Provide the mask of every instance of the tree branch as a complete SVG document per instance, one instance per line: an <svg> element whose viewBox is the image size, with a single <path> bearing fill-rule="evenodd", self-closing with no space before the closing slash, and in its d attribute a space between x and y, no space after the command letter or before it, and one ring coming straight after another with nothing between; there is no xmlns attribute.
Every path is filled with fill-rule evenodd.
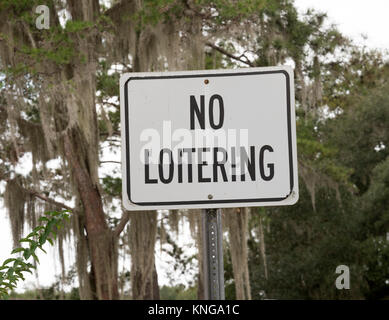
<svg viewBox="0 0 389 320"><path fill-rule="evenodd" d="M116 109L120 109L120 105L112 102L106 101L103 100L102 103L103 104L109 105L116 108Z"/></svg>
<svg viewBox="0 0 389 320"><path fill-rule="evenodd" d="M211 48L229 57L230 58L243 63L251 67L255 67L255 66L252 62L248 60L246 56L246 60L244 60L240 57L234 55L230 53L224 49L220 47L219 47L212 43L208 41L205 44Z"/></svg>
<svg viewBox="0 0 389 320"><path fill-rule="evenodd" d="M124 211L121 219L119 223L114 230L113 233L115 237L118 237L124 229L129 220L130 216L130 213L126 211Z"/></svg>
<svg viewBox="0 0 389 320"><path fill-rule="evenodd" d="M30 194L32 196L40 199L44 201L52 204L65 209L69 210L73 212L77 212L76 211L75 209L68 206L62 203L56 201L52 199L42 195L37 192L33 190L27 190Z"/></svg>

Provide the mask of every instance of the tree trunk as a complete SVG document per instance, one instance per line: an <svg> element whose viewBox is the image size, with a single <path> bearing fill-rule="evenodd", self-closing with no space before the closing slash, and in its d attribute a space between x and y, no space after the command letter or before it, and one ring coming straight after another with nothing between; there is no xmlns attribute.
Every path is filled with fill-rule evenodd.
<svg viewBox="0 0 389 320"><path fill-rule="evenodd" d="M160 295L158 281L158 277L155 264L154 263L154 267L151 276L148 280L146 284L146 288L144 298L146 300L158 300L160 299Z"/></svg>
<svg viewBox="0 0 389 320"><path fill-rule="evenodd" d="M232 209L224 209L226 226L228 227L229 233L229 242L235 285L236 300L251 300L251 291L249 278L248 261L248 254L247 239L246 239L248 232L248 208L236 208Z"/></svg>
<svg viewBox="0 0 389 320"><path fill-rule="evenodd" d="M131 258L131 277L132 297L134 300L153 299L159 299L159 291L157 274L155 264L154 250L155 246L156 236L157 213L154 211L144 211L142 212L133 212L131 216L129 235L129 239Z"/></svg>
<svg viewBox="0 0 389 320"><path fill-rule="evenodd" d="M160 300L160 295L158 281L158 277L155 265L155 263L153 269L149 277L144 281L144 274L138 268L135 272L134 270L135 274L132 280L132 298L135 300ZM143 286L145 288L142 290Z"/></svg>
<svg viewBox="0 0 389 320"><path fill-rule="evenodd" d="M88 171L82 146L83 140L76 127L65 133L64 144L65 157L72 168L72 171L85 212L85 222L93 272L95 277L96 289L96 295L98 299L118 299L117 274L117 257L115 241L114 237L106 222L103 209L101 197L98 189L94 184L92 179Z"/></svg>
<svg viewBox="0 0 389 320"><path fill-rule="evenodd" d="M156 238L157 212L155 211L143 211L141 212L135 212L131 219L130 234L131 270L132 298L136 300L159 300L160 297L157 271L155 265L154 250ZM135 51L133 67L133 72L137 72L148 71L146 70L142 70L141 61L140 43L141 31L137 31L135 41ZM138 252L143 250L145 257L141 258Z"/></svg>

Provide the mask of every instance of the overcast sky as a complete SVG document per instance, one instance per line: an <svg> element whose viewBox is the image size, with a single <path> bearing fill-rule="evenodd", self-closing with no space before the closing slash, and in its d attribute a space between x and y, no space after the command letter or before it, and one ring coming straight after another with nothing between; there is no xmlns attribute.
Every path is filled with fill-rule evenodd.
<svg viewBox="0 0 389 320"><path fill-rule="evenodd" d="M359 43L363 42L361 34L367 35L368 39L364 44L371 48L389 49L389 38L388 34L389 26L389 20L387 16L389 11L389 0L295 0L295 4L301 12L305 12L309 8L313 8L323 12L327 12L330 22L336 24L341 32L354 39ZM5 209L0 206L0 262L9 257L12 245L9 222L6 216ZM54 274L58 274L60 270L58 265L55 266L52 259L53 250L48 255L40 254L41 264L39 269L41 284L48 285L53 282ZM34 277L28 277L27 283L20 283L19 288L23 288L26 284L29 286L34 283ZM160 279L165 277L161 274Z"/></svg>
<svg viewBox="0 0 389 320"><path fill-rule="evenodd" d="M361 42L361 33L369 37L365 44L370 47L384 49L389 49L389 21L388 17L389 9L389 0L300 0L295 0L295 4L302 13L309 8L313 8L327 13L330 21L336 24L342 33L355 39Z"/></svg>

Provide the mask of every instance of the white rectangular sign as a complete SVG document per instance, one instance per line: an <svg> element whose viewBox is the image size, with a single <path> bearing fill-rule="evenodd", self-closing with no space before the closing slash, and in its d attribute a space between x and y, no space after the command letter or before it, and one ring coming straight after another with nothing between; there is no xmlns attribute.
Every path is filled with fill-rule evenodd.
<svg viewBox="0 0 389 320"><path fill-rule="evenodd" d="M181 208L212 208L258 206L293 205L298 199L298 182L293 71L290 67L272 67L229 70L212 70L181 72L147 73L125 73L120 80L122 151L123 205L128 210L174 209Z"/></svg>

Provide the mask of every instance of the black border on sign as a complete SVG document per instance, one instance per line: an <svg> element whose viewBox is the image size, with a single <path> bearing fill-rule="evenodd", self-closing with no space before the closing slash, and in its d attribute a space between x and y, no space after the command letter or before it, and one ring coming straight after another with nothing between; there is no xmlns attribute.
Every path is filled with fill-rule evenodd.
<svg viewBox="0 0 389 320"><path fill-rule="evenodd" d="M125 120L126 155L127 193L128 198L131 203L141 206L153 206L176 205L208 204L238 203L253 202L275 202L285 200L292 193L294 185L292 146L291 119L291 105L290 78L288 72L284 70L274 70L272 71L253 71L230 73L217 73L205 74L183 75L150 76L146 77L130 77L124 84ZM128 83L132 80L172 79L195 78L224 77L231 76L254 75L275 74L280 73L285 75L286 79L287 111L288 144L289 150L289 164L290 186L290 193L283 197L273 198L239 199L228 200L203 200L181 201L157 202L135 202L131 200L130 166L130 159L129 154L130 150L129 123L128 90Z"/></svg>

